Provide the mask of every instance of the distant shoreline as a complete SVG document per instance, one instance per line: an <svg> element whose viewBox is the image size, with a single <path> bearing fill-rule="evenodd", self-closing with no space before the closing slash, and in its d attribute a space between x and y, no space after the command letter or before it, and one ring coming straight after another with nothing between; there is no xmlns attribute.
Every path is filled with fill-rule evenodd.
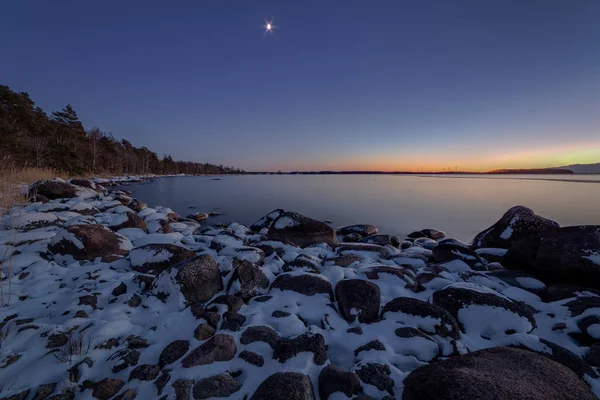
<svg viewBox="0 0 600 400"><path fill-rule="evenodd" d="M314 171L269 172L246 172L247 175L575 175L573 171L561 169L520 169L518 170L504 170L481 172L452 171L424 172L396 171ZM585 174L581 172L576 175L599 175L591 173Z"/></svg>

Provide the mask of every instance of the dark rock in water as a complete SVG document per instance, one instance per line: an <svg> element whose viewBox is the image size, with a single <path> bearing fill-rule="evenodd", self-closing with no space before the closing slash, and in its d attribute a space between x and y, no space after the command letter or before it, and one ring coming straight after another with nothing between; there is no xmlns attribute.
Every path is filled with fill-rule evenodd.
<svg viewBox="0 0 600 400"><path fill-rule="evenodd" d="M143 364L139 365L132 370L129 376L129 381L136 379L140 380L145 381L153 380L157 378L161 368L157 365Z"/></svg>
<svg viewBox="0 0 600 400"><path fill-rule="evenodd" d="M270 289L289 290L308 296L312 296L318 294L325 294L329 295L330 299L333 299L333 291L330 282L316 275L310 274L299 275L283 274L279 274L271 285Z"/></svg>
<svg viewBox="0 0 600 400"><path fill-rule="evenodd" d="M559 229L555 231L528 237L511 247L502 259L502 264L505 268L522 270L530 273L547 283L589 286L600 290L600 226L572 226Z"/></svg>
<svg viewBox="0 0 600 400"><path fill-rule="evenodd" d="M159 357L159 366L163 367L167 365L171 364L176 361L184 355L189 349L190 345L189 341L185 340L177 340L172 342L164 348Z"/></svg>
<svg viewBox="0 0 600 400"><path fill-rule="evenodd" d="M98 399L104 400L112 397L118 393L125 383L125 382L119 379L110 378L106 378L102 380L93 384L94 390L93 388L92 396Z"/></svg>
<svg viewBox="0 0 600 400"><path fill-rule="evenodd" d="M189 368L194 366L210 364L217 361L229 361L234 357L237 349L235 341L231 336L223 334L217 334L190 353L187 357L183 359L182 364L183 368Z"/></svg>
<svg viewBox="0 0 600 400"><path fill-rule="evenodd" d="M385 351L385 347L383 343L378 340L372 340L366 344L359 347L354 350L354 356L356 357L358 356L360 352L373 350L380 351Z"/></svg>
<svg viewBox="0 0 600 400"><path fill-rule="evenodd" d="M362 382L375 386L378 390L385 391L392 395L394 394L394 380L390 377L391 371L388 365L376 363L366 363L356 370L356 373Z"/></svg>
<svg viewBox="0 0 600 400"><path fill-rule="evenodd" d="M239 358L243 359L243 360L252 365L254 365L258 367L262 367L264 364L264 358L258 354L250 351L244 350L239 354Z"/></svg>
<svg viewBox="0 0 600 400"><path fill-rule="evenodd" d="M348 398L359 393L361 389L360 381L357 375L352 372L347 372L338 367L333 365L329 365L322 370L318 377L319 395L321 400L327 400L332 393L339 392L343 392Z"/></svg>
<svg viewBox="0 0 600 400"><path fill-rule="evenodd" d="M586 287L574 285L552 285L547 288L546 295L547 301L551 302L581 296L596 296L600 297L600 290L597 290Z"/></svg>
<svg viewBox="0 0 600 400"><path fill-rule="evenodd" d="M392 300L385 305L382 311L382 317L385 318L385 314L389 312L408 314L406 319L394 317L401 322L405 322L417 327L422 331L431 334L436 334L444 338L449 337L453 339L460 339L460 332L457 321L448 311L434 304L428 303L414 298L404 297L399 297ZM433 332L431 329L431 319L436 320ZM417 321L415 317L419 317L423 319L422 321Z"/></svg>
<svg viewBox="0 0 600 400"><path fill-rule="evenodd" d="M184 247L171 244L164 244L154 243L134 248L130 253L130 258L132 269L138 272L158 274L172 266L183 261L196 257L194 252Z"/></svg>
<svg viewBox="0 0 600 400"><path fill-rule="evenodd" d="M491 247L508 249L515 244L529 236L558 230L560 226L555 222L537 215L529 208L522 206L516 206L509 209L494 225L482 232L476 235L472 242L472 248L487 248Z"/></svg>
<svg viewBox="0 0 600 400"><path fill-rule="evenodd" d="M335 289L335 293L340 311L340 313L347 321L352 322L358 317L359 323L369 323L374 321L378 318L380 303L380 288L375 284L366 280L356 279L342 280L338 282Z"/></svg>
<svg viewBox="0 0 600 400"><path fill-rule="evenodd" d="M103 226L102 225L73 225L58 232L51 241L48 247L49 252L55 254L70 255L77 260L88 260L93 261L98 257L106 259L114 255L124 256L128 254L131 244L127 238Z"/></svg>
<svg viewBox="0 0 600 400"><path fill-rule="evenodd" d="M363 243L380 245L381 246L390 245L394 247L400 247L400 241L398 237L390 235L385 235L373 235L365 237L359 240L359 242Z"/></svg>
<svg viewBox="0 0 600 400"><path fill-rule="evenodd" d="M301 247L306 247L312 244L317 244L324 243L331 245L336 244L336 238L334 230L328 225L322 222L314 220L297 213L291 212L286 212L275 219L267 234L268 239L288 243L292 243Z"/></svg>
<svg viewBox="0 0 600 400"><path fill-rule="evenodd" d="M348 234L343 237L343 242L358 242L362 237L362 235L358 233L354 232Z"/></svg>
<svg viewBox="0 0 600 400"><path fill-rule="evenodd" d="M269 326L251 326L245 330L240 338L240 343L246 345L257 341L264 342L268 344L274 349L275 349L280 339L278 333Z"/></svg>
<svg viewBox="0 0 600 400"><path fill-rule="evenodd" d="M199 380L193 387L193 397L198 400L216 397L228 397L241 389L241 384L225 372L224 374L213 376Z"/></svg>
<svg viewBox="0 0 600 400"><path fill-rule="evenodd" d="M483 306L497 309L502 308L520 318L515 318L510 327L514 332L529 333L536 327L536 323L532 308L523 302L512 300L491 289L478 285L466 283L458 283L446 287L433 293L433 303L447 310L459 323L463 331L469 327L465 324L469 321L469 315L464 312L459 312L471 306ZM495 332L484 332L492 335Z"/></svg>
<svg viewBox="0 0 600 400"><path fill-rule="evenodd" d="M415 231L408 234L407 237L413 239L423 238L427 238L436 240L437 239L441 239L445 237L445 233L444 232L433 229L423 229L419 231Z"/></svg>
<svg viewBox="0 0 600 400"><path fill-rule="evenodd" d="M327 356L324 338L321 334L314 334L306 333L293 339L280 339L277 343L274 350L274 358L283 363L289 359L295 357L298 353L305 352L313 352L313 362L318 365L324 364L327 360Z"/></svg>
<svg viewBox="0 0 600 400"><path fill-rule="evenodd" d="M460 260L464 262L474 269L479 270L485 269L483 262L477 253L464 244L453 239L446 239L442 241L432 250L435 261L440 262L446 262L454 260Z"/></svg>
<svg viewBox="0 0 600 400"><path fill-rule="evenodd" d="M257 232L264 228L270 228L275 220L285 212L285 211L281 209L277 209L262 217L250 226L250 229Z"/></svg>
<svg viewBox="0 0 600 400"><path fill-rule="evenodd" d="M361 237L377 234L379 230L375 226L366 224L357 224L355 225L351 225L338 228L336 233L342 235L346 235L354 233L361 235Z"/></svg>
<svg viewBox="0 0 600 400"><path fill-rule="evenodd" d="M504 347L494 347L455 357L421 367L411 372L404 381L403 400L451 400L458 399L471 400L488 399L495 400L526 399L530 400L569 399L591 400L596 398L589 387L570 370L562 365L530 351Z"/></svg>
<svg viewBox="0 0 600 400"><path fill-rule="evenodd" d="M314 400L313 387L309 377L300 373L290 372L279 372L270 376L261 383L250 399L251 400Z"/></svg>
<svg viewBox="0 0 600 400"><path fill-rule="evenodd" d="M253 297L266 291L269 287L270 282L260 268L254 264L244 260L234 271L227 286L227 291L246 301ZM237 289L232 291L231 288L235 281L239 284L235 285Z"/></svg>
<svg viewBox="0 0 600 400"><path fill-rule="evenodd" d="M223 285L222 280L218 266L212 257L206 254L186 260L172 267L178 271L174 279L179 283L181 292L188 302L199 303L206 302L223 289Z"/></svg>
<svg viewBox="0 0 600 400"><path fill-rule="evenodd" d="M538 280L532 275L522 271L501 269L488 272L486 276L492 276L501 280L512 286L517 287L535 294L542 297L546 292L546 285L542 282Z"/></svg>
<svg viewBox="0 0 600 400"><path fill-rule="evenodd" d="M77 187L74 185L68 183L55 180L48 180L44 181L40 181L36 182L30 187L28 195L30 197L37 195L43 196L50 200L64 198L72 198L77 196Z"/></svg>

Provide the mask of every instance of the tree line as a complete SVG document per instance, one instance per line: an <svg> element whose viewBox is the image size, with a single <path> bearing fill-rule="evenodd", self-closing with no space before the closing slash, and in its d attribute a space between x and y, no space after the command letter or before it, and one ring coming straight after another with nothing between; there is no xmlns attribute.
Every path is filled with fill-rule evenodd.
<svg viewBox="0 0 600 400"><path fill-rule="evenodd" d="M227 166L174 160L170 155L165 155L161 158L154 152L145 147L137 147L124 139L120 140L96 127L86 130L71 105L67 105L63 110L54 112L49 116L31 100L30 96L25 92L17 93L11 90L8 86L0 85L0 159L8 159L19 167L51 168L78 176L87 173L134 174L207 174L244 173L242 170Z"/></svg>

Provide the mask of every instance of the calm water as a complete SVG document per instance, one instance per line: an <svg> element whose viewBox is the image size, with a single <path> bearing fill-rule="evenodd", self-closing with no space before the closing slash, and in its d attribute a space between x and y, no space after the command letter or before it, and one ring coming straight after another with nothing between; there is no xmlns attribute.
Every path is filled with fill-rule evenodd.
<svg viewBox="0 0 600 400"><path fill-rule="evenodd" d="M566 176L562 175L550 176L457 176L352 175L265 175L261 176L225 176L218 180L208 177L190 177L160 178L151 183L127 186L136 196L151 206L168 206L183 216L196 212L222 212L221 216L209 218L209 223L234 221L249 224L276 208L299 212L316 219L333 221L333 226L361 223L370 223L378 227L380 232L401 235L417 229L432 228L443 230L450 236L466 241L495 222L511 206L520 204L531 208L539 214L565 225L586 224L600 224L600 175Z"/></svg>

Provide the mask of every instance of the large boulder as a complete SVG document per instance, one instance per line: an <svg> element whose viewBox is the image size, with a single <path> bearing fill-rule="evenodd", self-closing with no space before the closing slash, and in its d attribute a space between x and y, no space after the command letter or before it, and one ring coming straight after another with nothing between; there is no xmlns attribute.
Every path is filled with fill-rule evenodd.
<svg viewBox="0 0 600 400"><path fill-rule="evenodd" d="M217 334L194 350L187 356L183 359L182 364L183 368L188 368L196 366L209 364L220 361L229 361L235 356L237 349L235 341L232 336L224 334Z"/></svg>
<svg viewBox="0 0 600 400"><path fill-rule="evenodd" d="M559 224L551 220L547 219L535 214L532 209L522 206L516 206L511 208L492 226L476 235L472 242L472 248L503 248L508 249L518 242L529 236L542 233L555 231L559 229Z"/></svg>
<svg viewBox="0 0 600 400"><path fill-rule="evenodd" d="M46 180L36 182L30 186L28 196L33 197L39 195L51 200L54 199L79 197L90 198L98 195L94 190L75 185L59 180Z"/></svg>
<svg viewBox="0 0 600 400"><path fill-rule="evenodd" d="M432 297L434 304L445 309L454 316L466 334L477 334L490 338L495 336L502 337L507 334L518 333L529 333L537 326L531 307L522 302L513 300L489 288L479 285L461 282L447 286L443 289L435 292ZM486 318L481 318L482 314Z"/></svg>
<svg viewBox="0 0 600 400"><path fill-rule="evenodd" d="M280 372L272 375L262 382L249 400L314 400L313 387L309 376L294 372Z"/></svg>
<svg viewBox="0 0 600 400"><path fill-rule="evenodd" d="M337 366L329 365L320 372L318 380L319 390L319 395L322 400L327 400L332 393L341 392L349 397L358 394L361 388L360 381L357 375L353 372L347 372Z"/></svg>
<svg viewBox="0 0 600 400"><path fill-rule="evenodd" d="M172 266L183 261L194 258L196 256L194 252L184 247L172 244L162 243L153 243L134 248L130 253L130 258L132 269L138 272L147 273L158 274Z"/></svg>
<svg viewBox="0 0 600 400"><path fill-rule="evenodd" d="M509 249L502 259L502 265L509 269L516 269L528 272L547 283L554 284L570 284L590 287L600 289L600 226L571 226L537 235L527 237Z"/></svg>
<svg viewBox="0 0 600 400"><path fill-rule="evenodd" d="M568 368L556 362L529 351L504 347L496 347L453 357L449 359L418 368L408 375L404 382L403 400L450 400L456 399L473 400L477 399L504 400L520 399L537 400L551 400L568 399L591 400L596 398L584 381Z"/></svg>
<svg viewBox="0 0 600 400"><path fill-rule="evenodd" d="M216 397L222 398L223 397L228 397L241 389L242 385L227 373L217 375L201 379L193 386L193 397L197 400L206 399Z"/></svg>
<svg viewBox="0 0 600 400"><path fill-rule="evenodd" d="M227 285L227 291L236 296L244 300L248 300L257 295L267 291L270 283L268 279L262 271L260 267L250 262L243 260L239 266L234 271Z"/></svg>
<svg viewBox="0 0 600 400"><path fill-rule="evenodd" d="M211 256L205 254L186 260L174 265L157 278L156 285L158 291L170 292L168 285L174 283L179 286L180 292L189 303L196 304L204 303L210 299L223 289L223 284L219 269L217 264Z"/></svg>
<svg viewBox="0 0 600 400"><path fill-rule="evenodd" d="M327 294L333 300L333 292L331 284L329 281L314 274L304 274L298 275L291 273L287 273L278 275L271 285L269 290L276 289L284 291L289 290L308 296L312 296L318 294Z"/></svg>
<svg viewBox="0 0 600 400"><path fill-rule="evenodd" d="M72 225L59 231L53 238L48 246L48 251L53 254L68 255L72 256L75 260L88 260L92 261L99 257L106 261L110 261L110 258L116 255L121 256L127 255L132 246L131 242L124 236L114 232L104 226L92 224L85 224L83 225Z"/></svg>
<svg viewBox="0 0 600 400"><path fill-rule="evenodd" d="M324 338L321 334L316 334L306 333L304 334L292 339L280 339L276 344L274 350L274 358L278 360L279 362L284 363L289 359L295 357L298 353L311 352L313 353L313 362L318 365L324 364L327 360L326 348Z"/></svg>
<svg viewBox="0 0 600 400"><path fill-rule="evenodd" d="M366 280L356 279L342 280L336 285L335 292L341 316L351 323L358 317L359 323L367 323L375 321L378 317L380 304L380 288L375 284Z"/></svg>
<svg viewBox="0 0 600 400"><path fill-rule="evenodd" d="M285 212L275 219L267 234L268 239L287 243L291 243L301 247L305 247L312 244L323 243L331 245L335 244L336 238L334 230L326 223L315 220L294 212Z"/></svg>
<svg viewBox="0 0 600 400"><path fill-rule="evenodd" d="M259 231L264 228L270 228L275 220L285 212L285 211L281 209L277 209L262 217L250 226L250 230L251 229L255 231Z"/></svg>

